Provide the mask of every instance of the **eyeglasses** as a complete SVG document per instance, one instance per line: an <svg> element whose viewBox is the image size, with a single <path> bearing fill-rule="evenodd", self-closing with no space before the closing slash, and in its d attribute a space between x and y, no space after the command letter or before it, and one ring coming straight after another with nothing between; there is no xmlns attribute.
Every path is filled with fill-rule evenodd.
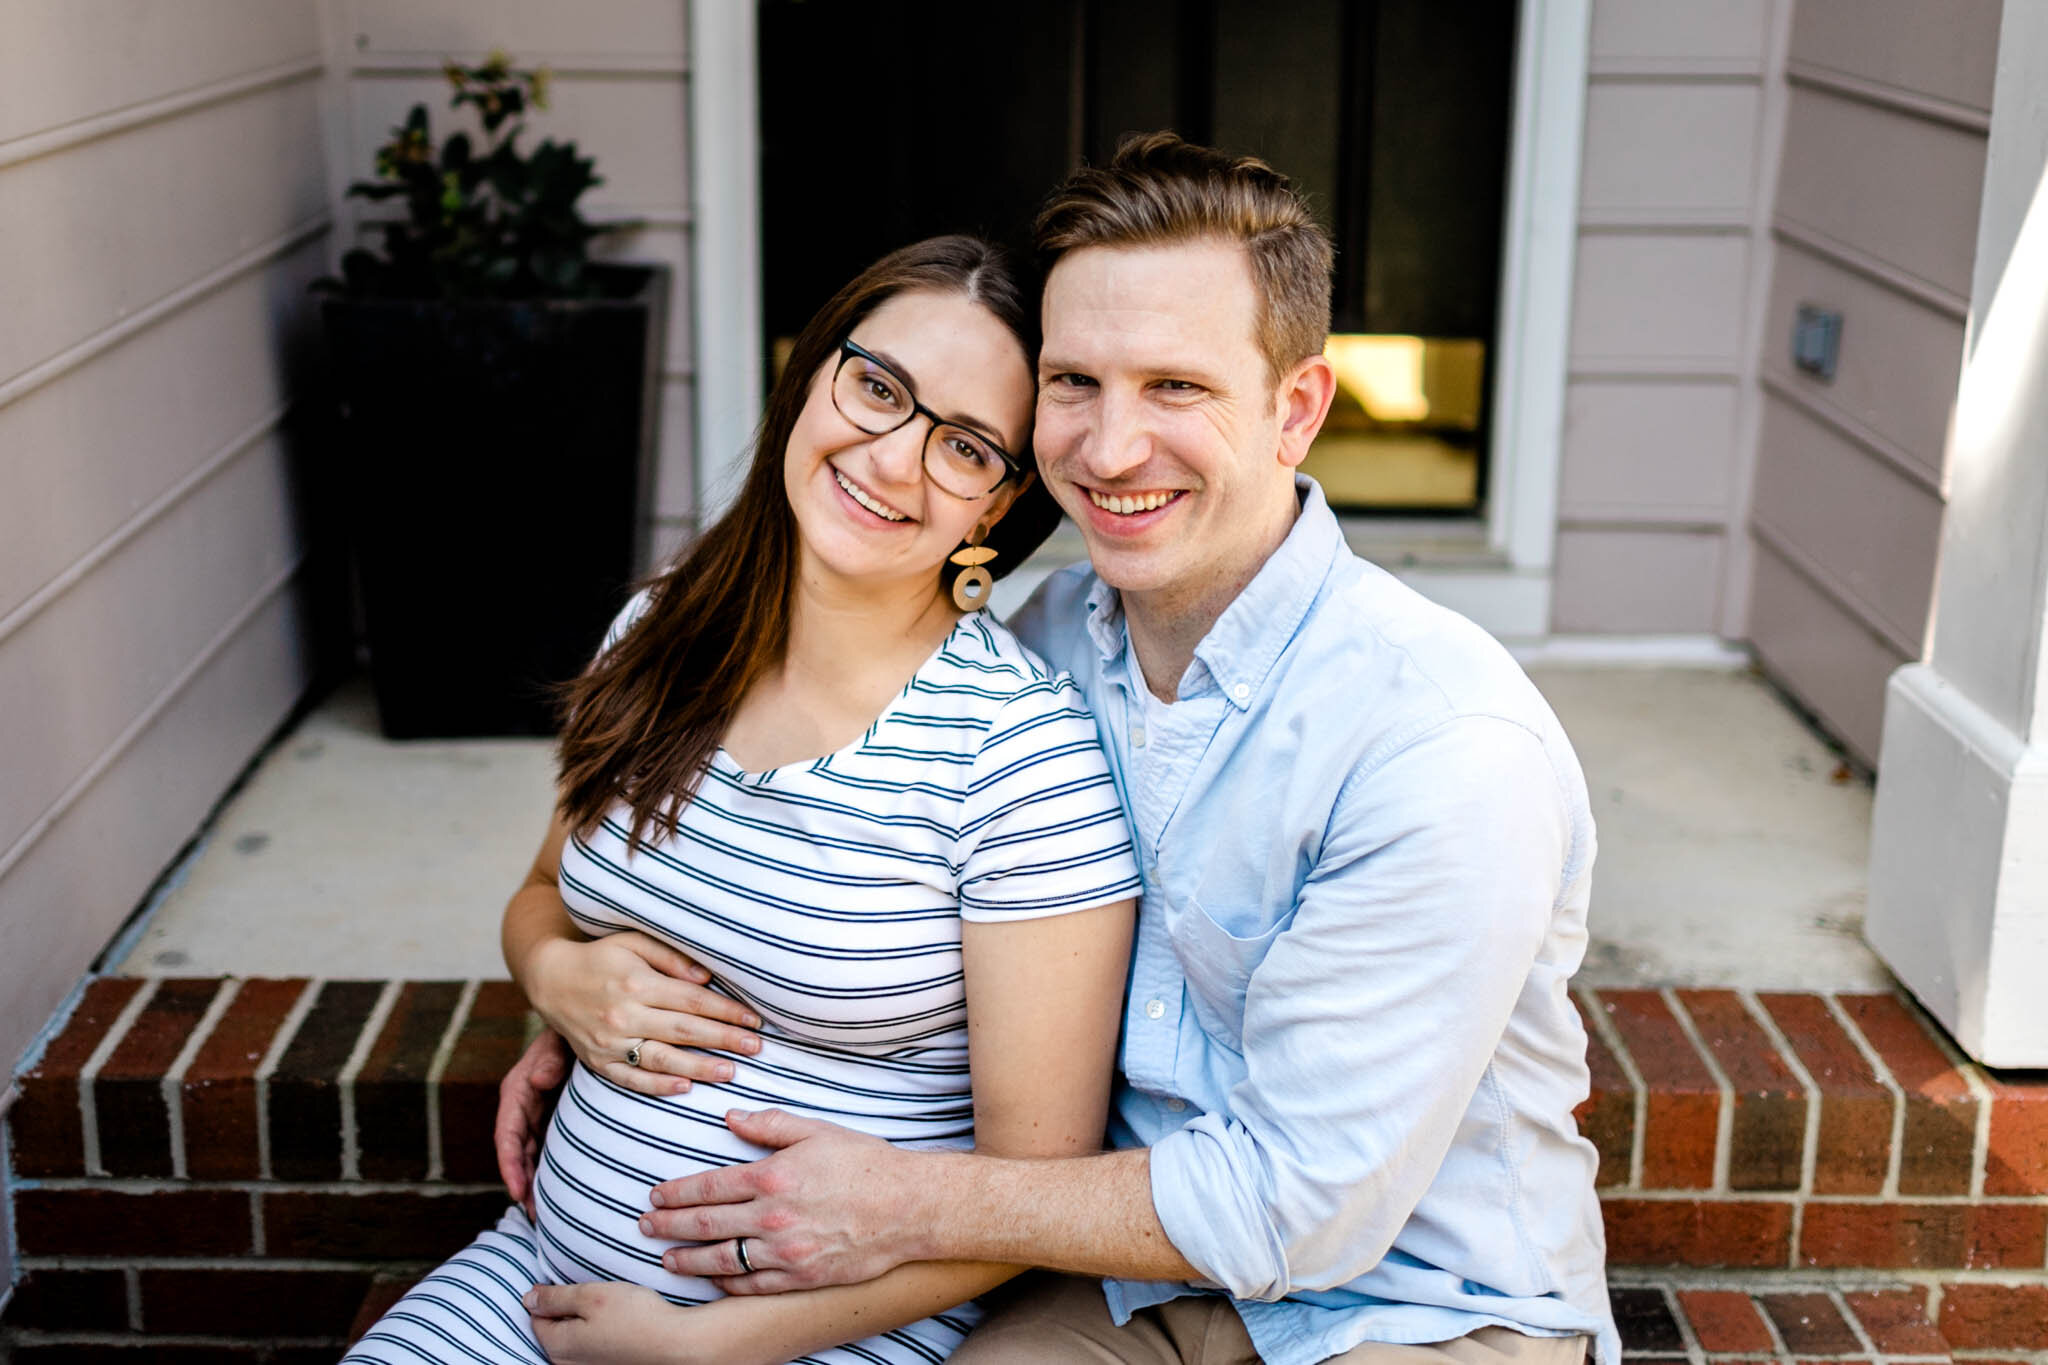
<svg viewBox="0 0 2048 1365"><path fill-rule="evenodd" d="M941 490L968 501L990 496L1008 477L1027 473L1019 460L978 432L943 419L917 401L908 382L877 357L849 339L842 341L831 394L838 412L856 428L871 435L889 434L922 415L932 423L923 447L924 472Z"/></svg>

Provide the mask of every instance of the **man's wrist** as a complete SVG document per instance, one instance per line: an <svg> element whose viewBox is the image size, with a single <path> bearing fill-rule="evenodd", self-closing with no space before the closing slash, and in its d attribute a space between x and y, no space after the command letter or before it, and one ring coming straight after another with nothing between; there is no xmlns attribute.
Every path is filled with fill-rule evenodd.
<svg viewBox="0 0 2048 1365"><path fill-rule="evenodd" d="M959 1244L960 1221L953 1216L960 1208L971 1207L978 1165L987 1159L965 1152L920 1152L895 1149L899 1168L895 1186L904 1195L900 1206L909 1214L897 1225L901 1227L906 1261L927 1261L973 1259L975 1254Z"/></svg>

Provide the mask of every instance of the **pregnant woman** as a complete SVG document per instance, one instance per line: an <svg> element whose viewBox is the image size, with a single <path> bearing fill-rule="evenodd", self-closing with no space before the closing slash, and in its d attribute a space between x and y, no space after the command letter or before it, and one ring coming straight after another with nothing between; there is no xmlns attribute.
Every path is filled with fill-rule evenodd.
<svg viewBox="0 0 2048 1365"><path fill-rule="evenodd" d="M1094 1151L1102 1140L1137 876L1126 825L1079 694L982 611L991 578L1035 549L1056 518L1026 455L1034 397L1035 339L1018 282L994 247L948 236L892 253L837 294L799 336L768 404L748 478L733 508L620 615L595 663L569 694L557 814L532 872L505 912L506 959L538 1012L578 1053L539 1158L532 1198L410 1292L359 1344L348 1361L932 1362L946 1357L978 1317L970 1301L1018 1268L953 1262L909 1265L865 1285L738 1299L664 1268L665 1245L638 1230L656 1182L766 1154L727 1130L727 1110L772 1107L833 1120L899 1143L1051 1156ZM540 1284L586 1285L573 1312L528 1315L528 1292ZM686 985L678 950L708 969Z"/></svg>

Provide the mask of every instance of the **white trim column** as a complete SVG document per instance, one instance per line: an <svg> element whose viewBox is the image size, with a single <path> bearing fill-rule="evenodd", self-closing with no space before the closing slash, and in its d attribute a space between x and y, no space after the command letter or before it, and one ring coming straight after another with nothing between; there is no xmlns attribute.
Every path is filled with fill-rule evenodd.
<svg viewBox="0 0 2048 1365"><path fill-rule="evenodd" d="M1926 661L1901 668L1889 683L1872 840L1868 936L1888 965L1975 1059L1999 1067L2048 1067L2048 774L2048 466L2041 433L2048 432L2048 102L2048 6L2007 5L2002 22L1964 362L1947 456L1950 490L1938 564L1933 643Z"/></svg>
<svg viewBox="0 0 2048 1365"><path fill-rule="evenodd" d="M758 92L756 15L753 0L689 0L690 149L692 194L692 289L694 297L695 422L693 460L697 525L704 526L726 508L744 476L749 444L763 401Z"/></svg>

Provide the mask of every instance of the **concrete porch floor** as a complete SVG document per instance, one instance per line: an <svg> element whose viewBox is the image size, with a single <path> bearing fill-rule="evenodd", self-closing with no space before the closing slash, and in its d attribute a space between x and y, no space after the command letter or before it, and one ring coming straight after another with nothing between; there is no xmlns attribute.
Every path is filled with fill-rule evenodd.
<svg viewBox="0 0 2048 1365"><path fill-rule="evenodd" d="M1535 664L1530 671L1565 723L1587 772L1600 839L1592 912L1593 944L1580 979L1592 985L1718 985L1811 990L1887 988L1890 978L1860 937L1872 792L1754 674L1739 670ZM267 754L112 956L116 971L132 974L454 978L502 975L497 917L539 844L550 804L550 746L530 740L388 742L379 737L367 684L344 686Z"/></svg>

